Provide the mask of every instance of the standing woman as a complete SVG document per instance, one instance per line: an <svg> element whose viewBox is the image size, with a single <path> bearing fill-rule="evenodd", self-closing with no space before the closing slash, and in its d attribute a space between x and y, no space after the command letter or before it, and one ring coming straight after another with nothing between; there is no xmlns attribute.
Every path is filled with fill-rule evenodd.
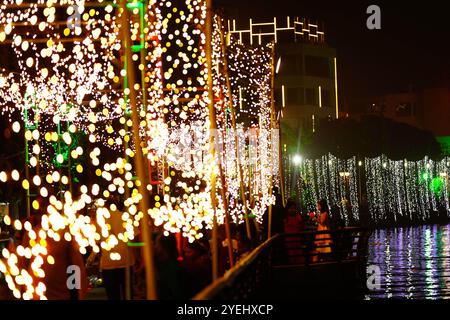
<svg viewBox="0 0 450 320"><path fill-rule="evenodd" d="M327 255L331 253L331 249L332 241L330 233L322 233L316 235L315 239L316 251L317 255L315 255L313 261L316 262L319 260L324 260ZM318 225L317 227L317 231L323 231L330 230L330 224L329 209L327 201L324 199L322 199L317 202L317 207L319 214L317 218Z"/></svg>

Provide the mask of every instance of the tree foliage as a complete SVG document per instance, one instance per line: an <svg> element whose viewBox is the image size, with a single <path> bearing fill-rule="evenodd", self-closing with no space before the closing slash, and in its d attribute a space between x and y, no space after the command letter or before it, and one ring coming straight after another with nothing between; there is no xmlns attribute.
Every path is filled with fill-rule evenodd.
<svg viewBox="0 0 450 320"><path fill-rule="evenodd" d="M438 161L442 156L441 147L431 132L422 130L412 126L379 116L364 116L359 120L348 118L325 122L321 125L319 130L312 136L311 143L304 146L303 154L309 158L317 158L329 153L341 159L346 159L356 156L373 158L383 154L393 160L399 160L406 159L412 161L420 160L427 156Z"/></svg>

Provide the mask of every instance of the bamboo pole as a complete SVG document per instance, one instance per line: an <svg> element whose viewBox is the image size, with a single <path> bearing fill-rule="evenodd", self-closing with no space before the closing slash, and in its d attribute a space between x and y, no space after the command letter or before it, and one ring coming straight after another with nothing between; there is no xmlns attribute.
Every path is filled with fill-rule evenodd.
<svg viewBox="0 0 450 320"><path fill-rule="evenodd" d="M126 293L126 300L132 300L131 291L131 285L132 287L131 278L131 272L129 264L130 262L130 249L127 243L126 256L126 266L127 264L126 271L125 284L126 290L125 295ZM125 140L124 145L124 156L126 163L129 163L129 157L126 151L129 147L129 142ZM128 119L126 108L129 98L127 94L124 94L125 106L124 113L124 117ZM126 74L123 78L123 90L129 88L128 83L128 78ZM129 188L127 184L125 184L125 190L124 195L126 199L130 198L130 192ZM128 132L129 128L126 120L123 127L126 132ZM123 69L127 71L127 63L125 58L123 64Z"/></svg>
<svg viewBox="0 0 450 320"><path fill-rule="evenodd" d="M235 155L239 174L240 188L241 197L243 204L246 227L247 236L251 241L252 237L246 198L245 191L245 187L243 173L242 165L240 160L239 143L237 132L236 124L236 120L235 109L234 110L232 91L228 68L228 60L226 52L226 46L224 37L222 29L221 21L219 18L219 26L223 56L224 73L225 75L228 94L228 102L231 112L232 126L234 134L235 146Z"/></svg>
<svg viewBox="0 0 450 320"><path fill-rule="evenodd" d="M227 199L225 190L226 182L222 165L223 164L219 163L219 167L221 180L222 187L221 188L221 194L223 201L224 208L225 214L225 229L226 235L228 242L228 254L230 263L230 267L233 267L234 265L233 251L231 234L230 225L230 217L228 209L228 201Z"/></svg>
<svg viewBox="0 0 450 320"><path fill-rule="evenodd" d="M282 206L284 207L286 202L286 191L284 171L283 150L284 150L282 140L281 115L280 113L280 117L277 121L278 129L278 137L279 141L278 152L279 172L280 182L280 189L282 202Z"/></svg>
<svg viewBox="0 0 450 320"><path fill-rule="evenodd" d="M29 144L28 140L25 135L24 141L25 139L25 176L28 182L29 180L30 182L29 165ZM31 214L31 209L30 196L31 198L30 191L30 186L26 191L26 210L27 218L29 218ZM25 110L25 119L24 124L25 122L24 128L25 126L25 132L29 129L27 128L28 124L28 113L26 109ZM30 185L31 187L31 182Z"/></svg>
<svg viewBox="0 0 450 320"><path fill-rule="evenodd" d="M226 177L224 172L222 163L224 158L226 158L226 152L225 143L223 142L222 147L222 154L220 158L219 167L221 182L221 196L223 200L224 209L225 213L225 229L226 235L228 242L228 253L230 265L230 269L234 266L234 262L232 240L230 226L231 221L229 211L229 205L228 198L226 193L227 189ZM223 132L222 137L222 141L226 141L225 140L225 132ZM225 112L225 124L226 122L226 110Z"/></svg>
<svg viewBox="0 0 450 320"><path fill-rule="evenodd" d="M140 183L138 187L141 195L140 208L143 213L143 220L141 226L143 240L145 244L143 248L143 253L145 265L146 283L146 293L147 299L152 300L157 299L155 279L155 269L153 257L153 243L152 234L153 224L148 214L149 204L147 194L148 192L146 188L147 182L146 172L139 131L139 115L137 105L136 93L134 88L135 80L135 73L133 66L131 48L131 40L129 26L129 14L126 5L126 0L121 0L120 4L122 11L122 21L123 43L125 51L125 57L127 64L127 75L131 85L129 86L130 92L129 98L132 111L131 113L133 136L133 140L136 148L135 157L136 172Z"/></svg>
<svg viewBox="0 0 450 320"><path fill-rule="evenodd" d="M132 284L130 261L131 263L130 254L130 249L127 244L126 251L126 270L125 285L126 289L125 294L125 300L132 300L132 290L133 282ZM146 51L142 48L145 48L144 29L145 31L145 22L143 9L141 7L140 14L140 41L141 47L140 54L141 64L145 65ZM146 111L147 109L147 97L146 93L147 89L145 79L145 71L144 67L141 71L141 84L142 98L143 110ZM130 192L128 186L126 186L126 193L128 198ZM143 3L143 8L147 7L146 0ZM128 155L125 156L128 158Z"/></svg>
<svg viewBox="0 0 450 320"><path fill-rule="evenodd" d="M206 16L206 53L208 77L207 81L208 91L208 100L210 128L210 153L213 164L216 159L215 139L216 129L216 123L213 96L212 60L212 14L213 16L212 7L212 0L206 0L206 5L207 9ZM218 277L218 235L216 210L217 206L216 191L216 176L213 168L211 175L211 200L214 212L213 215L212 244L212 276L214 282Z"/></svg>
<svg viewBox="0 0 450 320"><path fill-rule="evenodd" d="M272 55L271 72L271 120L271 124L270 126L272 133L275 128L275 103L274 99L275 77L275 43L273 43L271 57ZM268 238L271 238L272 234L272 204L270 204L268 210ZM272 195L273 191L273 180L274 176L273 174L274 170L273 165L273 161L271 162L271 177L269 185L269 194ZM274 151L273 148L273 143L271 143L272 155ZM274 157L270 157L272 161Z"/></svg>
<svg viewBox="0 0 450 320"><path fill-rule="evenodd" d="M283 157L282 155L283 151L283 147L281 133L281 118L278 123L279 137L278 159L279 165L280 184L280 188L282 200L282 206L284 207L286 202L285 197L286 199L285 192L285 187L284 168Z"/></svg>
<svg viewBox="0 0 450 320"><path fill-rule="evenodd" d="M127 243L126 256L126 271L125 284L126 290L125 294L126 294L125 300L132 300L131 291L131 285L132 287L131 278L131 270L129 265L130 263L130 249ZM126 163L129 163L129 157L126 152L129 146L129 142L125 141L124 156ZM124 194L126 199L130 198L130 192L129 188L127 184L125 184L125 190ZM129 87L128 86L128 80L126 75L124 78L124 89ZM125 121L124 125L124 129L127 133L129 131L128 124L127 126L127 121ZM128 100L128 95L124 95L125 101L125 107ZM124 110L124 117L126 118L127 117L126 112L126 110ZM124 63L124 69L127 70L126 63Z"/></svg>
<svg viewBox="0 0 450 320"><path fill-rule="evenodd" d="M143 0L143 6L140 11L140 43L141 47L140 54L140 60L142 65L146 65L147 49L146 51L145 44L145 30L147 26L146 27L145 12L145 8L147 8L147 1ZM143 106L143 110L147 112L147 87L145 79L146 73L145 68L142 68L141 73L141 83Z"/></svg>

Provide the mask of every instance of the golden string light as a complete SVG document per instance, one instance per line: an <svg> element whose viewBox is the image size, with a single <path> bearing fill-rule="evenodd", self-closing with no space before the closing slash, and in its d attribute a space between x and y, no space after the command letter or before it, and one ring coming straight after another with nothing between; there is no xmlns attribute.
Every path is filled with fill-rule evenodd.
<svg viewBox="0 0 450 320"><path fill-rule="evenodd" d="M224 202L219 191L223 187L230 198L230 211L236 223L244 222L242 209L245 205L259 220L274 198L269 194L269 180L275 178L276 165L273 161L270 116L270 46L250 49L233 44L229 47L230 73L232 84L233 104L238 111L238 128L242 130L237 147L229 133L231 126L227 107L227 90L221 70L222 53L218 26L216 22L213 39L214 101L218 122L219 154L217 159L211 158L205 42L206 5L202 0L185 0L177 5L167 0L150 0L145 12L145 27L140 25L138 0L131 4L133 16L130 22L131 40L144 42L145 61L135 52L131 58L142 73L140 83L126 83L127 73L120 60L123 46L120 40L120 12L115 2L40 0L33 4L19 1L4 1L0 8L0 45L10 47L18 60L15 72L0 65L0 111L10 119L13 132L24 136L29 146L29 174L16 170L0 172L0 182L18 184L25 191L35 190L38 195L32 203L33 210L43 212L39 227L5 216L2 222L15 230L24 232L28 240L12 249L3 249L0 269L16 299L46 299L43 265L56 263L58 258L47 254L47 241L75 241L83 255L91 248L95 253L105 248L113 259L122 259L113 249L120 243L133 240L145 213L166 233L180 233L191 242L202 237L204 229L213 227L213 210L210 193L212 172L219 176L217 161L224 161L226 185L218 184L216 215L219 223L224 223ZM136 148L141 148L151 170L157 173L157 181L152 181L147 186L153 204L148 213L139 211L139 203L144 195L138 192L141 181L135 179L134 161ZM131 86L137 90L146 89L138 94L141 146L132 145L127 95ZM110 232L109 221L117 208L105 206L110 195L122 195L125 208L122 213L123 229L118 235ZM240 148L248 197L248 203L239 203L239 187L234 148ZM79 174L89 170L89 183L72 185L72 171L63 167L82 158L84 162L75 163L75 172ZM79 23L71 28L55 20L60 11L67 17L80 16ZM73 146L75 133L86 134L86 143ZM36 31L33 35L22 30L19 24L24 24ZM89 208L94 208L91 216L81 213ZM32 268L28 269L20 265L24 261ZM243 91L246 98L239 99ZM63 147L69 151L64 155Z"/></svg>

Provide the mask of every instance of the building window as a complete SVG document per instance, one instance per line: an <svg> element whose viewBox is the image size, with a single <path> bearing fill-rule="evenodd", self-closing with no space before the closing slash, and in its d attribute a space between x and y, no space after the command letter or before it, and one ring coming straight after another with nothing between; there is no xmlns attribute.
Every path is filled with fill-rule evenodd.
<svg viewBox="0 0 450 320"><path fill-rule="evenodd" d="M329 59L325 57L312 56L306 55L305 58L305 72L307 76L329 78L331 77L330 72L330 66Z"/></svg>
<svg viewBox="0 0 450 320"><path fill-rule="evenodd" d="M301 94L302 88L295 87L293 88L286 88L286 98L287 105L298 105L302 104L301 98L302 96Z"/></svg>
<svg viewBox="0 0 450 320"><path fill-rule="evenodd" d="M302 57L300 54L294 55L296 54L287 54L281 56L281 62L280 73L287 75L297 75L302 74Z"/></svg>
<svg viewBox="0 0 450 320"><path fill-rule="evenodd" d="M328 90L322 88L321 90L322 98L322 106L325 107L332 107L332 103L331 92Z"/></svg>
<svg viewBox="0 0 450 320"><path fill-rule="evenodd" d="M304 101L306 105L318 105L318 95L316 94L316 90L311 88L306 88L305 91L305 101Z"/></svg>

